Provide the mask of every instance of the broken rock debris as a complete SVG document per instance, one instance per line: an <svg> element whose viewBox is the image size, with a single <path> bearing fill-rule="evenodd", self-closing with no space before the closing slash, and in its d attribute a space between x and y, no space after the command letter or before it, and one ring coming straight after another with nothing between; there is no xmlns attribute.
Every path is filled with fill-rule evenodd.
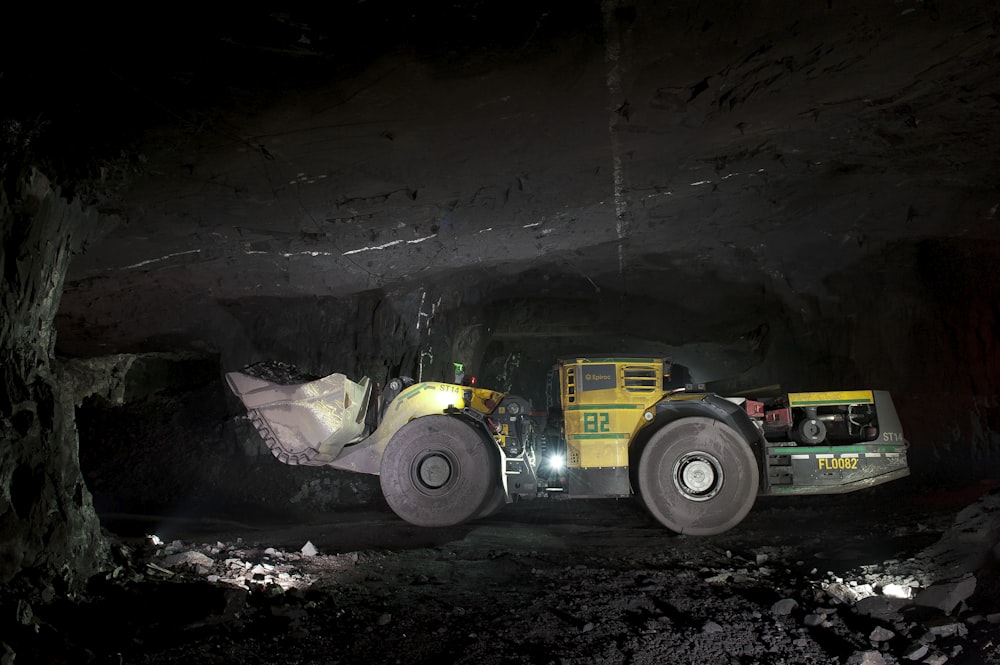
<svg viewBox="0 0 1000 665"><path fill-rule="evenodd" d="M734 648L761 660L767 654L789 653L818 663L831 655L819 644L871 645L875 650L856 650L844 663L875 665L905 662L943 663L970 633L962 616L950 616L975 590L975 578L971 575L959 581L932 585L910 599L911 590L920 586L907 576L893 574L892 565L868 567L815 579L815 570L806 572L803 562L784 563L776 553L742 556L729 551L705 562L700 571L671 571L669 581L658 571L615 573L598 565L550 566L540 553L532 553L526 569L542 593L556 593L553 618L584 640L595 639L626 616L648 640L683 632ZM311 618L308 602L279 600L286 594L302 593L315 585L329 585L334 578L329 574L354 568L361 554L321 555L310 541L297 552L237 544L192 545L176 541L154 548L146 569L152 574L199 576L211 583L229 587L222 612L202 623L240 624L254 594L277 600L267 607L267 616L287 621L293 630L303 631ZM752 596L774 586L775 569L781 570L785 593L749 614L731 611L724 605L704 601L706 590L717 588L720 599L740 590ZM368 614L366 631L407 631L411 618L387 597L371 599L378 609ZM426 588L431 595L451 566L464 558L458 551L442 550L437 554L444 568L430 574L407 572L410 589ZM604 585L609 589L634 589L638 596L611 613L588 596ZM450 621L469 626L479 612L454 604L449 612ZM370 567L368 579L381 579L382 563ZM467 639L486 639L481 627L466 633ZM686 605L682 597L690 592L700 600ZM916 622L908 617L915 608L924 612ZM975 621L990 626L989 617L977 614ZM625 586L615 575L632 576ZM498 560L511 564L511 553Z"/></svg>
<svg viewBox="0 0 1000 665"><path fill-rule="evenodd" d="M996 649L1000 616L987 594L997 584L994 569L955 571L954 567L935 569L936 578L917 569L926 549L917 544L897 558L852 567L816 561L815 550L796 533L783 546L740 546L749 537L738 533L717 541L652 535L617 503L591 510L585 527L569 520L550 524L485 522L449 532L440 544L414 547L409 526L398 531L400 547L324 555L302 535L286 549L276 544L289 539L287 531L263 544L211 539L207 543L147 541L138 551L120 555L106 581L135 604L137 617L118 618L124 628L95 662L118 662L112 654L127 653L123 661L165 665L187 662L317 662L317 654L333 654L342 662L394 662L402 653L413 662L530 665L543 653L553 662L828 663L880 665L967 663L1000 664ZM41 635L51 637L51 615L43 603L0 599L0 635L21 662L54 662L39 655ZM356 524L393 531L396 524L365 516ZM523 508L522 515L559 510L559 505ZM94 621L105 625L107 611L93 611ZM346 529L322 543L345 542ZM759 530L748 535L756 544L767 534ZM603 511L604 524L595 530L592 522ZM504 660L497 660L497 644L504 644Z"/></svg>
<svg viewBox="0 0 1000 665"><path fill-rule="evenodd" d="M960 581L933 585L920 592L913 601L916 605L937 608L949 615L961 602L967 599L974 593L976 586L976 581L975 577L970 576Z"/></svg>
<svg viewBox="0 0 1000 665"><path fill-rule="evenodd" d="M318 573L311 569L317 568L324 573L351 566L357 561L357 553L321 557L312 542L307 542L300 552L286 552L272 547L264 548L250 548L220 543L213 545L188 546L178 540L169 545L155 551L147 565L152 572L171 576L178 573L192 573L205 578L208 582L261 590L271 587L281 590L309 588L318 579Z"/></svg>

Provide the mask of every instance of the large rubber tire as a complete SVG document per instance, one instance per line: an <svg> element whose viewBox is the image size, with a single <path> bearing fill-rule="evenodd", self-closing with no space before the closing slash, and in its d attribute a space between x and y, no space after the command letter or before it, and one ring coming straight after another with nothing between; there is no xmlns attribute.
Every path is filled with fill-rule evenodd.
<svg viewBox="0 0 1000 665"><path fill-rule="evenodd" d="M650 513L663 525L678 533L693 535L714 535L732 528L744 519L754 504L759 486L759 471L752 449L742 436L725 423L706 417L688 417L669 423L653 435L643 450L638 463L637 476L640 496Z"/></svg>
<svg viewBox="0 0 1000 665"><path fill-rule="evenodd" d="M472 519L480 519L489 517L494 515L501 511L507 504L507 494L503 487L500 475L503 462L499 458L498 454L494 454L492 462L491 491L478 513ZM488 450L495 451L496 447L488 437L483 433L483 440Z"/></svg>
<svg viewBox="0 0 1000 665"><path fill-rule="evenodd" d="M498 484L492 489L491 494L475 516L475 519L485 518L496 514L502 510L505 506L507 497L502 487Z"/></svg>
<svg viewBox="0 0 1000 665"><path fill-rule="evenodd" d="M496 452L489 450L487 441L471 425L454 417L439 415L431 415L415 419L401 428L388 442L381 462L380 482L383 493L391 509L405 521L418 526L436 527L457 525L479 515L496 484L494 471Z"/></svg>

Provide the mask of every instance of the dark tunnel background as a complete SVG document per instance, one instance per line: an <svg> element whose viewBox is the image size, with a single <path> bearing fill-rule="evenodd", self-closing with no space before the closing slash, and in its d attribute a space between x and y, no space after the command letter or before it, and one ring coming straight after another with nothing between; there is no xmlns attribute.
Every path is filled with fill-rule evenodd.
<svg viewBox="0 0 1000 665"><path fill-rule="evenodd" d="M486 384L542 400L545 374L557 356L615 353L671 357L695 381L734 391L781 383L783 391L872 388L891 391L910 441L913 488L996 477L1000 454L1000 234L997 148L1000 110L997 8L987 2L945 7L857 3L659 3L637 2L436 3L417 9L367 1L300 13L257 11L131 17L127 29L89 12L47 23L26 16L20 37L8 40L2 77L3 361L0 531L13 547L0 564L0 582L35 568L77 584L107 556L96 514L238 514L250 507L283 515L382 504L376 477L279 465L263 448L220 375L254 362L278 360L315 375L445 378L462 361Z"/></svg>

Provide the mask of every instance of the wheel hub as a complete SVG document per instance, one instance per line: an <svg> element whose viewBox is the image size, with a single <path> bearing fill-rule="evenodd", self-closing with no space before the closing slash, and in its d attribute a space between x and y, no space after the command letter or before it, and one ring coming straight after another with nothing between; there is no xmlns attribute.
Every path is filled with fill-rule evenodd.
<svg viewBox="0 0 1000 665"><path fill-rule="evenodd" d="M443 455L436 453L430 453L419 460L417 466L417 475L421 483L428 489L438 489L445 485L451 477L452 469L449 460Z"/></svg>
<svg viewBox="0 0 1000 665"><path fill-rule="evenodd" d="M722 486L724 478L721 464L715 457L705 452L695 451L686 454L677 460L674 466L674 483L678 490L688 499L694 501L704 501L710 499L718 493Z"/></svg>

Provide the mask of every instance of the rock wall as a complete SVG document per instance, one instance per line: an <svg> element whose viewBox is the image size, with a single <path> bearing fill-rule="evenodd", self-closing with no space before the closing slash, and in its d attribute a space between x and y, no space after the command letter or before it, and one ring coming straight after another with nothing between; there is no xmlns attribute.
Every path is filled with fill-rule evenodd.
<svg viewBox="0 0 1000 665"><path fill-rule="evenodd" d="M245 303L237 322L253 345L252 353L230 354L230 364L272 359L298 364L316 374L339 371L380 380L403 374L430 380L452 380L452 362L461 362L485 384L541 399L545 371L561 353L621 351L684 356L697 365L706 360L705 340L729 343L715 353L729 352L751 368L739 376L711 375L712 389L727 393L779 383L785 391L865 387L891 391L913 448L911 465L915 472L967 473L969 460L984 474L1000 456L1000 387L995 369L1000 366L1000 348L995 333L1000 317L1000 292L991 271L1000 261L1000 246L986 241L938 238L886 243L825 280L823 296L790 291L779 282L766 282L757 296L729 296L746 327L758 326L744 334L716 330L685 340L674 320L699 321L699 314L674 316L688 304L683 295L662 294L662 301L625 304L622 315L636 318L634 325L619 321L620 331L590 315L591 309L620 312L615 295L602 293L560 308L555 300L526 301L496 300L497 293L526 291L496 281L489 286L466 283L459 276L445 284L429 282L393 291L375 291L339 299L275 299L272 308ZM741 365L715 360L719 368Z"/></svg>
<svg viewBox="0 0 1000 665"><path fill-rule="evenodd" d="M994 276L1000 259L1000 245L996 241L931 237L919 240L890 243L866 257L864 261L826 279L826 297L801 296L794 302L786 301L779 315L771 319L765 357L743 380L747 386L780 383L786 391L862 387L890 390L911 446L910 467L917 473L986 477L995 474L1000 455L1000 347L996 332L1000 319L1000 285Z"/></svg>
<svg viewBox="0 0 1000 665"><path fill-rule="evenodd" d="M426 380L452 380L454 376L452 362L461 362L473 367L480 366L485 349L484 337L488 328L476 295L460 287L428 283L389 291L375 290L340 298L273 298L226 301L222 305L229 315L227 323L235 329L228 334L240 343L221 349L223 370L232 370L259 361L279 361L293 364L306 373L317 375L340 372L356 379L366 375L384 384L390 378L403 375Z"/></svg>
<svg viewBox="0 0 1000 665"><path fill-rule="evenodd" d="M4 279L0 288L0 357L3 367L3 380L0 386L0 585L19 580L46 588L77 589L104 564L106 548L88 490L81 475L72 396L57 382L52 363L55 333L52 324L60 299L68 262L95 221L80 205L67 202L43 175L34 170L20 177L7 177L0 192L0 215L2 239L0 267Z"/></svg>
<svg viewBox="0 0 1000 665"><path fill-rule="evenodd" d="M977 474L994 472L1000 457L1000 347L996 333L1000 318L1000 285L996 278L996 266L1000 260L1000 242L968 239L931 238L892 246L883 254L885 265L895 267L853 285L853 298L862 309L857 316L857 365L866 376L881 375L898 396L898 406L914 448L913 456L928 465L966 474L973 468Z"/></svg>
<svg viewBox="0 0 1000 665"><path fill-rule="evenodd" d="M350 508L371 503L378 495L378 478L318 467L285 466L273 457L221 380L216 358L175 357L174 373L152 383L131 374L153 360L166 367L168 355L133 356L132 369L123 379L143 389L126 392L119 404L97 393L83 400L77 410L81 466L96 506L109 529L121 535L132 531L150 515L157 515L155 533L167 539L180 520L229 518L258 520L267 515L286 522L308 519L316 513Z"/></svg>

